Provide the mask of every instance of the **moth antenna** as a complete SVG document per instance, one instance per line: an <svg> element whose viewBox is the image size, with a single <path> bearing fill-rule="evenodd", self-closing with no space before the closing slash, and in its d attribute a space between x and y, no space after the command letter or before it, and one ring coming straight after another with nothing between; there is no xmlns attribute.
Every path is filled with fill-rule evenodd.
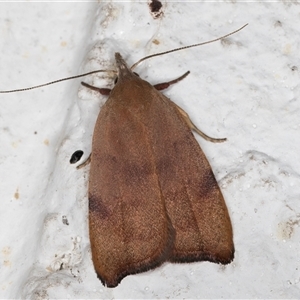
<svg viewBox="0 0 300 300"><path fill-rule="evenodd" d="M174 52L186 49L203 45L215 42L219 40L223 39L236 33L240 31L248 25L248 23L247 23L238 29L230 33L218 38L204 42L182 47L155 54L149 55L139 60L139 61L132 65L131 70L132 70L139 64L143 61L150 58Z"/></svg>
<svg viewBox="0 0 300 300"><path fill-rule="evenodd" d="M8 90L0 91L0 93L7 93L20 92L34 89L46 86L60 82L64 81L78 78L96 73L103 72L109 72L116 73L116 71L112 70L96 70L94 71L93 71L69 77L63 78L57 80L42 84L26 88L16 89L12 90Z"/></svg>
<svg viewBox="0 0 300 300"><path fill-rule="evenodd" d="M221 37L208 41L191 45L178 48L155 54L149 55L141 59L137 62L131 66L131 70L132 70L139 64L143 61L150 58L157 56L159 56L182 50L199 46L215 42L216 41L223 39L236 33L240 31L248 25L248 23L247 23L235 31L234 31ZM117 73L116 71L112 70L95 70L97 71L93 71L82 74L69 77L63 78L57 80L42 84L26 88L17 89L11 90L6 90L0 91L0 93L9 93L26 91L46 86L50 85L64 81L78 78L96 73L103 72L111 72L115 74Z"/></svg>

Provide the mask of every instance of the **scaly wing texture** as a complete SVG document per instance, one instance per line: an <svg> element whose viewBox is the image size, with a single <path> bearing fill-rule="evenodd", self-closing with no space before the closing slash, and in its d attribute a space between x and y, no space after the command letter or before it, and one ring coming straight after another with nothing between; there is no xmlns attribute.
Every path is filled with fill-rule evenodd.
<svg viewBox="0 0 300 300"><path fill-rule="evenodd" d="M215 262L228 263L233 257L232 228L225 203L209 164L187 125L174 104L146 82L136 77L118 83L101 111L96 123L93 141L89 189L89 209L90 235L93 261L99 278L110 287L116 286L126 275L144 271L160 264L166 260L177 261L188 261L207 260Z"/></svg>
<svg viewBox="0 0 300 300"><path fill-rule="evenodd" d="M102 109L96 124L93 142L89 187L89 218L90 236L94 266L99 277L108 287L115 287L125 275L144 271L154 267L165 261L171 251L175 235L166 211L165 202L159 185L159 181L155 168L155 162L149 138L145 133L145 128L138 115L130 111L130 103L124 108L120 100L111 95Z"/></svg>
<svg viewBox="0 0 300 300"><path fill-rule="evenodd" d="M149 120L147 124L153 145L153 150L161 189L168 213L176 233L175 245L169 260L177 262L196 261L206 260L225 264L232 261L234 253L232 227L227 208L223 197L210 166L205 156L186 123L174 104L167 98L163 96L155 104L153 113L149 113Z"/></svg>

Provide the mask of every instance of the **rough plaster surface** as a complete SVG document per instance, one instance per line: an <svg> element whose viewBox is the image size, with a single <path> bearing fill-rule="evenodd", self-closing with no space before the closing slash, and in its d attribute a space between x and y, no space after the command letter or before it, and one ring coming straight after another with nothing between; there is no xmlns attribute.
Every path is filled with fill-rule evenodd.
<svg viewBox="0 0 300 300"><path fill-rule="evenodd" d="M145 55L219 37L249 22L244 30L224 41L150 60L136 68L140 76L152 83L169 80L190 70L191 74L183 81L165 91L166 95L188 112L196 125L210 136L229 138L225 144L213 144L197 138L210 163L224 194L233 223L236 252L234 262L226 267L206 262L187 264L167 264L146 273L126 277L116 289L106 289L95 276L90 254L87 221L87 189L88 167L78 170L68 162L74 150L83 149L85 159L90 152L93 128L99 109L106 99L80 86L80 80L74 80L26 92L0 95L1 106L0 115L0 191L1 199L0 222L0 298L52 299L133 298L300 298L300 235L299 224L300 220L299 99L299 19L300 7L297 2L279 1L275 3L265 2L163 2L163 16L154 20L146 1L113 2L102 2L62 3L0 3L1 90L26 87L91 70L114 67L114 52L120 51L130 65ZM92 85L112 87L112 77L97 74L83 79Z"/></svg>

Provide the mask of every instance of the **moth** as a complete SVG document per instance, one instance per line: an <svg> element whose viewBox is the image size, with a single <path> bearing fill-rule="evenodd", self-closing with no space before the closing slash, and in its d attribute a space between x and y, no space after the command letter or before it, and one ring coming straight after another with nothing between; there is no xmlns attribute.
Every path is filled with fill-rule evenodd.
<svg viewBox="0 0 300 300"><path fill-rule="evenodd" d="M185 78L189 72L174 80L153 86L131 70L142 61L151 57L205 44L219 40L237 32L244 28L247 24L239 29L220 38L207 42L184 47L145 57L129 68L119 52L115 54L118 77L113 90L95 87L83 82L84 86L110 96L99 112L93 135L88 194L89 202L89 231L93 263L99 279L108 287L116 287L125 276L146 271L155 268L165 262L184 262L207 261L224 264L230 263L234 257L233 231L228 211L223 196L210 166L192 132L194 131L210 142L222 142L226 139L216 139L208 137L193 124L186 112L159 91ZM69 78L65 78L30 88L0 92L2 93L22 91L58 82ZM83 151L76 151L69 162L74 163L80 159ZM104 71L100 70L72 77L73 78Z"/></svg>
<svg viewBox="0 0 300 300"><path fill-rule="evenodd" d="M115 53L118 77L113 90L97 88L82 82L84 86L105 94L109 93L109 97L101 109L96 122L93 135L88 194L89 202L89 230L93 263L99 279L108 287L116 287L126 275L143 272L156 267L167 261L172 262L184 262L207 261L224 264L230 263L234 256L233 230L227 208L222 194L209 163L193 135L192 130L211 142L221 142L226 139L213 139L201 132L192 122L187 113L159 91L185 78L189 72L174 80L153 86L133 72L127 65L120 53Z"/></svg>
<svg viewBox="0 0 300 300"><path fill-rule="evenodd" d="M89 230L93 263L99 279L109 287L115 287L126 275L142 272L158 266L166 261L177 262L208 261L226 264L232 261L234 253L232 227L225 202L210 166L191 130L197 130L186 113L149 83L140 78L130 70L119 53L115 54L118 72L118 80L99 114L94 130L90 165L89 188Z"/></svg>

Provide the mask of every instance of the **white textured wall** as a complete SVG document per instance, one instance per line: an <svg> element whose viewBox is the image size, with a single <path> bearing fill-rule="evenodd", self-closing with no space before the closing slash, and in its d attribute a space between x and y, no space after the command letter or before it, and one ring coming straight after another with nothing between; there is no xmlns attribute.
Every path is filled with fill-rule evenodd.
<svg viewBox="0 0 300 300"><path fill-rule="evenodd" d="M147 2L110 2L104 3L89 2L75 3L0 3L0 40L1 90L30 86L98 68L113 68L115 51L121 52L130 65L148 54L215 38L230 32L249 22L249 26L223 43L219 42L157 58L143 64L136 69L140 76L152 83L170 80L190 69L191 74L183 81L165 91L166 95L188 112L194 123L208 135L229 138L225 144L213 144L197 138L210 163L224 194L233 223L236 252L234 262L225 267L206 262L187 264L165 264L155 270L125 278L116 289L105 289L96 277L90 257L87 227L87 189L88 167L77 171L69 162L70 155L77 149L85 150L85 158L90 152L93 127L100 106L106 99L80 87L80 79L26 92L0 95L0 298L28 298L32 299L65 298L300 298L300 228L300 172L299 147L300 143L299 24L300 6L288 1L274 3L214 2L199 1L190 3L169 1L164 7L164 18L155 20L150 16ZM100 86L109 86L110 78L102 78L98 75L85 78L88 82ZM62 222L62 216L67 216L69 226ZM159 41L158 45L151 42L155 39ZM62 264L64 269L56 272Z"/></svg>

